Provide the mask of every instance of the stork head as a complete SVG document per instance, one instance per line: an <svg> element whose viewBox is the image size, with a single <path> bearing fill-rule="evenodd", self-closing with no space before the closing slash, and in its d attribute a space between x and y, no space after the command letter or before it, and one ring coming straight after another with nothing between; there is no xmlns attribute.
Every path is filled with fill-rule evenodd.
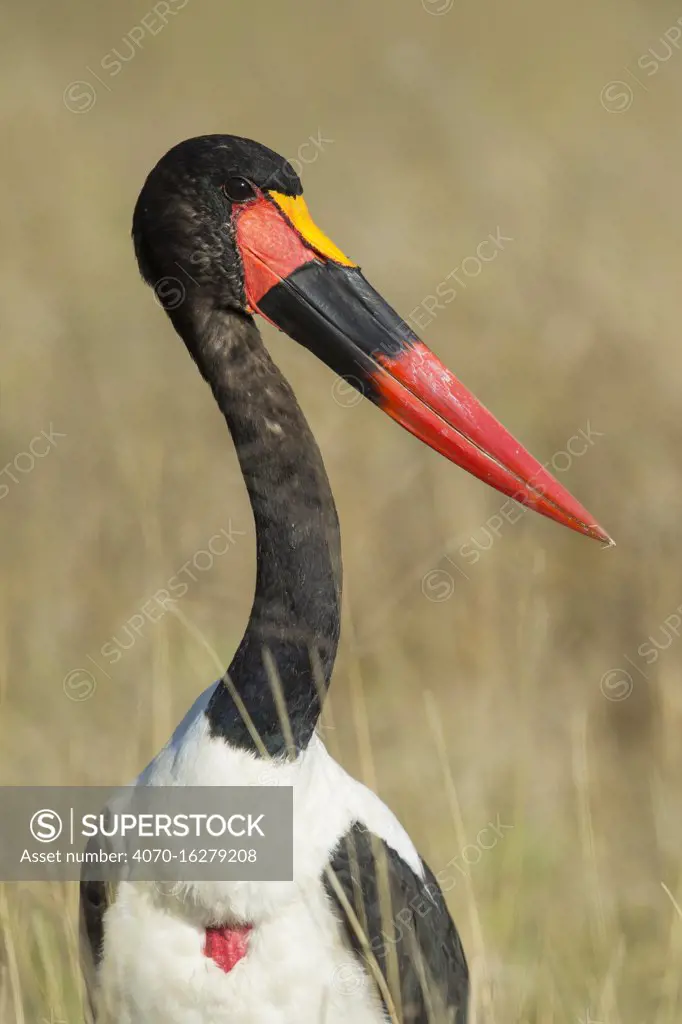
<svg viewBox="0 0 682 1024"><path fill-rule="evenodd" d="M317 227L308 211L297 174L285 159L259 143L233 136L212 135L186 140L169 151L149 174L134 210L133 235L140 270L175 323L187 316L200 317L216 308L243 318L258 314L302 344L402 426L444 456L504 494L586 536L610 544L610 538L583 506L497 421L451 371L447 369L368 282L357 265Z"/></svg>

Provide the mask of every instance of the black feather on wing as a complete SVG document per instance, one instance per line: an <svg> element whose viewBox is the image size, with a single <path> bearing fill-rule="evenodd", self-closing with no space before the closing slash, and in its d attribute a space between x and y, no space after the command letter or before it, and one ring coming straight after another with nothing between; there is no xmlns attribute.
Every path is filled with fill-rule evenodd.
<svg viewBox="0 0 682 1024"><path fill-rule="evenodd" d="M104 929L104 917L113 897L113 887L111 883L88 878L88 865L84 864L81 873L79 911L80 955L81 969L88 998L90 1020L95 1021L95 996L97 971L103 955ZM86 854L95 852L102 843L93 837L87 843Z"/></svg>
<svg viewBox="0 0 682 1024"><path fill-rule="evenodd" d="M424 878L417 876L390 846L356 822L341 841L331 859L324 883L345 930L349 942L371 976L376 977L377 967L385 984L379 988L385 1008L402 1024L467 1024L469 980L466 960L459 936L434 875L422 861ZM355 924L348 912L348 905L353 910Z"/></svg>

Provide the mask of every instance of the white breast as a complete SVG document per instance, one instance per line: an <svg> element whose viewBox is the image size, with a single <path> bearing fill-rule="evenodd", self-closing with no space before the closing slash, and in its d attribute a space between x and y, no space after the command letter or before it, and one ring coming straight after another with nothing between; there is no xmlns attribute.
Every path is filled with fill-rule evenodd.
<svg viewBox="0 0 682 1024"><path fill-rule="evenodd" d="M421 878L423 873L419 856L402 826L376 795L348 775L329 755L317 735L296 762L266 762L247 752L233 749L221 738L211 738L204 712L214 686L199 698L167 745L138 778L141 785L288 785L293 786L294 824L294 879L289 882L209 882L188 884L180 894L164 894L152 883L122 884L105 920L104 957L100 970L101 1000L118 1024L310 1024L375 1024L384 1019L373 988L345 944L342 931L328 903L320 877L332 851L353 822L359 821L388 843ZM234 920L253 923L247 955L227 974L203 955L204 927Z"/></svg>

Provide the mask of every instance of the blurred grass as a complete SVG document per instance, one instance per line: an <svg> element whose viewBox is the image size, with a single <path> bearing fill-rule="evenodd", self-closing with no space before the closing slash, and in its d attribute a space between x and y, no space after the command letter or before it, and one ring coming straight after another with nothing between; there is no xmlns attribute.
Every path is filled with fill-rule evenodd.
<svg viewBox="0 0 682 1024"><path fill-rule="evenodd" d="M677 131L682 55L674 49L651 78L636 63L680 16L673 3L459 2L439 17L411 3L231 6L190 1L112 78L100 66L149 9L144 3L29 5L4 12L1 301L0 464L4 467L49 425L66 436L11 488L0 503L0 782L115 783L136 775L216 670L210 657L172 615L149 627L114 667L97 653L156 590L228 522L247 534L192 585L180 608L227 664L246 620L255 572L251 519L234 453L208 393L136 272L128 231L133 204L146 172L170 144L206 130L245 133L294 158L310 136L330 140L302 174L312 215L406 317L497 228L512 240L422 331L425 339L542 461L588 424L601 436L561 477L619 542L609 553L532 515L506 526L474 565L461 558L462 544L485 546L501 499L423 448L368 406L343 404L326 369L266 326L263 332L319 437L341 514L346 578L344 638L335 680L335 743L348 770L375 781L437 873L463 854L423 699L431 692L442 723L467 842L496 817L513 826L447 893L474 969L479 1021L549 1024L588 1018L610 1024L670 1024L681 1019L680 745L682 644L674 637L649 665L637 651L648 636L667 643L663 623L682 601L678 530L682 510L679 313L682 145ZM79 1020L74 886L4 886L0 901L0 1021ZM62 680L79 667L96 676L92 700L68 700ZM94 86L95 105L82 115L67 110L64 93L78 79ZM632 87L631 105L621 113L604 110L599 94L614 79ZM626 699L606 699L599 683L611 668L631 673ZM371 766L354 711L361 691L369 713ZM442 601L423 577L438 571Z"/></svg>

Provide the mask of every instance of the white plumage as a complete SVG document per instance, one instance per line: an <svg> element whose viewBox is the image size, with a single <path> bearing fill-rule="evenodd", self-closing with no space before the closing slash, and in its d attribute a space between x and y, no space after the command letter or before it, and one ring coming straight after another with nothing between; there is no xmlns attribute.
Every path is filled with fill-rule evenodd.
<svg viewBox="0 0 682 1024"><path fill-rule="evenodd" d="M121 1024L375 1024L386 1019L374 986L347 945L322 883L323 871L336 844L354 822L359 820L397 852L421 879L424 871L417 851L397 819L375 794L349 775L332 759L318 735L295 761L264 761L251 753L229 747L222 738L211 738L204 711L215 685L197 700L164 748L139 777L138 784L195 786L222 785L284 785L293 787L294 824L294 878L292 882L190 882L171 894L155 883L120 883L115 901L106 912L102 961L98 973L98 1013ZM234 921L253 923L247 955L227 973L204 954L205 927Z"/></svg>

